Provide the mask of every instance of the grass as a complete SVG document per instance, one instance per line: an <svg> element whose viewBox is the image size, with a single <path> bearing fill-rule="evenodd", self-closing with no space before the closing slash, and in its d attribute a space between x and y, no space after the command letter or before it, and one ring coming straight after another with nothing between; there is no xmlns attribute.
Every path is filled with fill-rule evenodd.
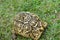
<svg viewBox="0 0 60 40"><path fill-rule="evenodd" d="M48 24L47 28L43 34L40 38L39 40L60 40L60 11L59 13L60 9L60 0L0 0L0 40L11 40L11 30L13 26L12 24L14 24L12 22L15 15L19 12L26 11L34 13L39 16L42 20L46 21ZM27 38L19 36L18 36L17 40L33 40L31 38Z"/></svg>

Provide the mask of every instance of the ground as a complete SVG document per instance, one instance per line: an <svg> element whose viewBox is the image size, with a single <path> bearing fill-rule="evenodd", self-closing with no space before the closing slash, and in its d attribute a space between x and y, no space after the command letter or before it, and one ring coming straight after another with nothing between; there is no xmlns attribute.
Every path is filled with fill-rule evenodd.
<svg viewBox="0 0 60 40"><path fill-rule="evenodd" d="M11 34L12 36L11 32L13 25L13 19L15 15L19 12L26 11L33 13L34 13L39 16L42 20L47 22L48 24L47 28L44 32L42 36L41 36L39 40L60 40L60 11L59 13L60 9L60 0L0 0L0 40L11 40ZM26 38L18 35L18 36L17 40L33 40L30 38Z"/></svg>

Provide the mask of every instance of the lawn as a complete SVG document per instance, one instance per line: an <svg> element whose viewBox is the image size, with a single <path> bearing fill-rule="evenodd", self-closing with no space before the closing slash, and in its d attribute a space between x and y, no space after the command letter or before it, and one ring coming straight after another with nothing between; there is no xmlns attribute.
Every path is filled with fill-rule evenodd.
<svg viewBox="0 0 60 40"><path fill-rule="evenodd" d="M15 15L19 12L26 11L33 13L34 13L39 16L42 20L47 22L48 24L47 28L42 35L39 40L60 40L60 0L0 0L0 40L11 40L11 34L12 36L11 31L13 30L11 30L13 26L13 19ZM31 38L27 38L20 36L19 37L18 35L17 40L33 40Z"/></svg>

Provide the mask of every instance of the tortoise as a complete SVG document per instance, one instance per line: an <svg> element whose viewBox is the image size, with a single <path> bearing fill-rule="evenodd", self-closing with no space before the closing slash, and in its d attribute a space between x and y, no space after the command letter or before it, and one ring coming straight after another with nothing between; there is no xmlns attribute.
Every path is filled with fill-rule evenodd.
<svg viewBox="0 0 60 40"><path fill-rule="evenodd" d="M18 34L24 37L31 38L34 40L38 40L39 38L42 34L44 30L47 26L47 23L41 20L38 16L33 13L27 12L21 12L19 13L14 17L13 24L14 25L12 33L13 35L12 39L15 40L17 34L18 36Z"/></svg>

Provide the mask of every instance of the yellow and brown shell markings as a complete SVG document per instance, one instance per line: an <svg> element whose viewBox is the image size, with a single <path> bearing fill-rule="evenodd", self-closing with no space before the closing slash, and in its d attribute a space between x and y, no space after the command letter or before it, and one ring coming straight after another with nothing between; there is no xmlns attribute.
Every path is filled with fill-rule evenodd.
<svg viewBox="0 0 60 40"><path fill-rule="evenodd" d="M28 12L21 12L17 14L14 19L14 28L13 26L14 30L13 28L14 32L12 33L21 35L25 37L29 37L35 40L38 40L39 38L42 34L47 25L47 23L42 21L38 16L32 13Z"/></svg>

